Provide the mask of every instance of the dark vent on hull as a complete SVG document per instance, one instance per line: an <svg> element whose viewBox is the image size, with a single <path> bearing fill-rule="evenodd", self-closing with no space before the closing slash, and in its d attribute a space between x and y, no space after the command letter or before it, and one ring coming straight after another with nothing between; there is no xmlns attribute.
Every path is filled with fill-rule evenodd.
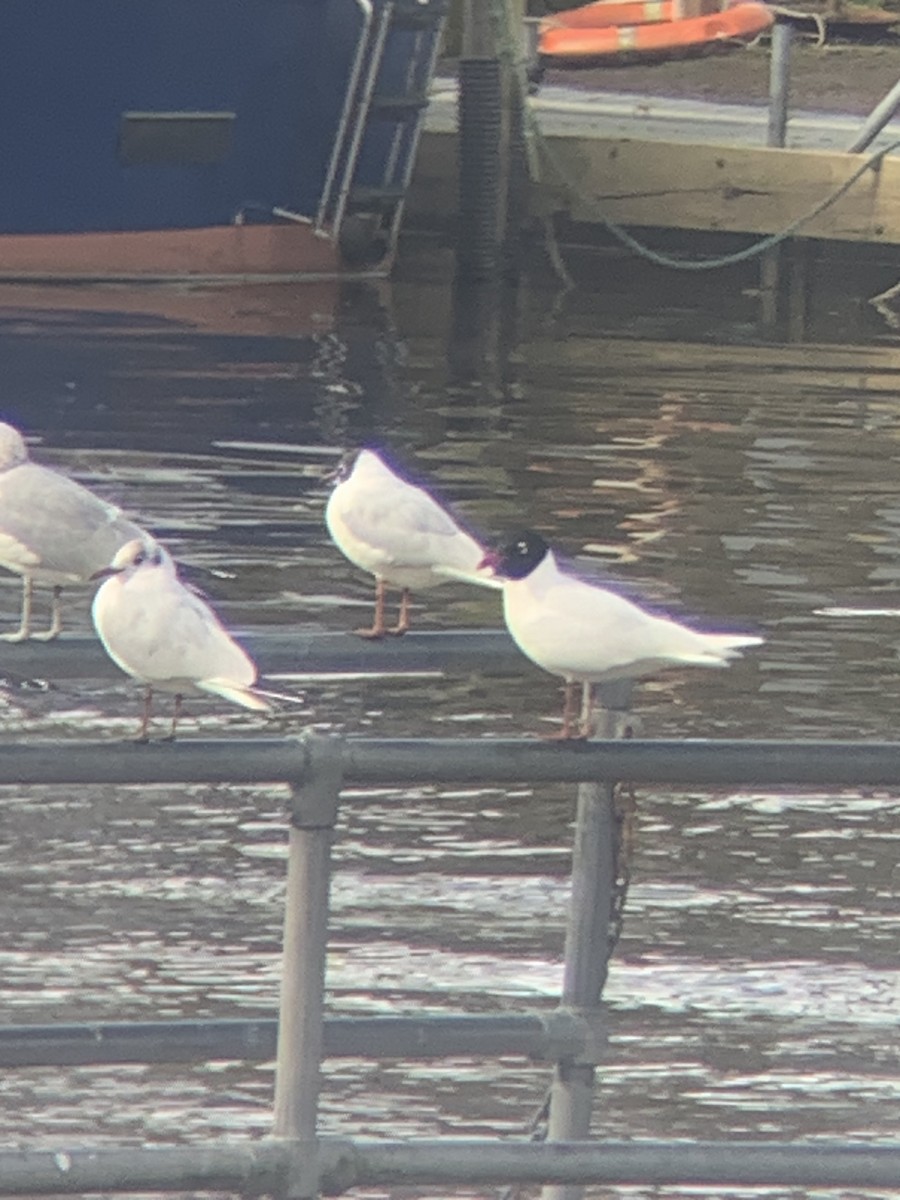
<svg viewBox="0 0 900 1200"><path fill-rule="evenodd" d="M235 112L124 112L121 117L118 152L120 162L124 165L210 166L224 161L231 154Z"/></svg>

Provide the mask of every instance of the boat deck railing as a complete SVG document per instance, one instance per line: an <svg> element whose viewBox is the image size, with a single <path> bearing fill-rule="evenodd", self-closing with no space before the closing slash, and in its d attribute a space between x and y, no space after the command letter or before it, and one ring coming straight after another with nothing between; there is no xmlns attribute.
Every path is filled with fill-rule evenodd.
<svg viewBox="0 0 900 1200"><path fill-rule="evenodd" d="M209 1190L303 1198L361 1187L435 1187L543 1184L545 1200L574 1200L583 1185L900 1189L900 1142L785 1141L589 1140L593 1076L603 1057L605 1022L601 1000L622 889L625 808L618 782L711 786L755 783L770 786L900 786L900 742L605 739L567 744L525 739L398 739L343 737L304 732L295 737L188 738L174 743L38 742L0 744L0 785L217 783L227 781L288 785L288 862L279 1015L252 1020L56 1024L0 1028L0 1064L5 1067L276 1058L271 1137L256 1141L235 1139L167 1146L120 1146L105 1142L69 1148L0 1148L0 1195ZM551 1013L324 1018L324 993L332 846L344 784L564 781L579 786L563 989L559 1007ZM509 1138L356 1138L323 1136L318 1115L322 1058L343 1055L390 1059L512 1055L553 1064L546 1142ZM442 645L471 669L517 669L506 634L476 634L417 635L372 646L336 635L298 635L290 662L324 662L354 645L353 669L437 670ZM22 670L57 662L69 677L95 670L94 646L74 640L55 646L25 646L8 655ZM289 651L291 638L268 639ZM268 640L251 639L257 653ZM476 649L493 646L493 658Z"/></svg>

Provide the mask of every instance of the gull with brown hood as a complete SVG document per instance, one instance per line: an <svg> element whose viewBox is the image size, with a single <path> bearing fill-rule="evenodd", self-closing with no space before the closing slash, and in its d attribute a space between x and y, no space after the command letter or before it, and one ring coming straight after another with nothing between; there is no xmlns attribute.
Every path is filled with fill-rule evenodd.
<svg viewBox="0 0 900 1200"><path fill-rule="evenodd" d="M449 580L460 580L488 587L498 587L497 582L479 569L485 549L425 488L408 481L373 449L365 448L345 455L335 475L335 484L326 506L325 521L332 540L353 564L375 576L375 610L371 627L356 631L362 636L373 638L406 632L410 626L410 602L412 591L429 589ZM389 586L400 589L401 599L397 624L388 628L385 622L386 591Z"/></svg>
<svg viewBox="0 0 900 1200"><path fill-rule="evenodd" d="M146 536L131 540L118 551L109 565L94 576L105 580L95 595L92 612L95 628L108 654L123 671L145 686L144 708L138 738L147 739L154 689L174 693L175 701L170 736L174 738L185 694L213 694L255 711L269 711L271 706L266 696L256 689L257 669L249 655L235 642L206 602L180 580L169 552L156 541Z"/></svg>

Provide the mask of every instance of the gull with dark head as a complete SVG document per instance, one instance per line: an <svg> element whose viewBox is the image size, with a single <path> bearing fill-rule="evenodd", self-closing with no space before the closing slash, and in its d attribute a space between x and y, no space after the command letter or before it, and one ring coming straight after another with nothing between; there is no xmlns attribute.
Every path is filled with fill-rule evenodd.
<svg viewBox="0 0 900 1200"><path fill-rule="evenodd" d="M123 517L119 509L96 496L90 490L59 472L31 461L22 434L12 426L0 421L0 565L23 577L20 627L14 632L0 634L0 639L17 642L30 638L49 641L58 636L62 625L62 586L88 582L96 571L107 565L121 545L144 534L140 528ZM53 587L52 617L47 631L32 633L32 604L34 584L45 584Z"/></svg>
<svg viewBox="0 0 900 1200"><path fill-rule="evenodd" d="M428 589L453 579L496 588L497 582L479 569L485 550L426 489L411 483L390 467L376 451L366 448L345 456L336 474L336 483L327 502L324 519L333 542L354 565L376 576L375 610L372 627L356 631L368 638L407 632L410 624L410 597L413 590ZM385 624L385 596L388 585L401 590L401 601L397 624L389 629Z"/></svg>
<svg viewBox="0 0 900 1200"><path fill-rule="evenodd" d="M145 703L139 734L141 741L147 738L154 689L174 693L175 703L170 736L174 738L185 694L214 694L251 710L270 711L269 701L254 688L258 669L245 651L232 639L210 607L178 578L175 564L166 549L146 535L129 541L116 553L109 565L94 576L105 580L94 597L92 612L95 628L107 652L121 669L145 686Z"/></svg>
<svg viewBox="0 0 900 1200"><path fill-rule="evenodd" d="M590 736L593 685L647 677L662 669L682 666L723 667L739 656L742 649L762 643L762 638L753 635L697 632L669 618L653 615L616 593L579 578L561 569L552 550L539 534L524 530L484 556L482 563L502 579L504 617L511 636L524 654L541 668L564 679L566 691L561 738ZM573 728L576 684L583 685L582 721L580 729Z"/></svg>

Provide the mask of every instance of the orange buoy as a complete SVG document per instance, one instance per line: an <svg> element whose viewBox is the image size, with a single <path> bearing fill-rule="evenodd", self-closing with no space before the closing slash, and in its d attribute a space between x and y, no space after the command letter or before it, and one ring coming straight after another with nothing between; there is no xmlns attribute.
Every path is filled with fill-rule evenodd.
<svg viewBox="0 0 900 1200"><path fill-rule="evenodd" d="M540 33L557 28L595 28L616 25L631 25L680 19L682 6L679 0L595 0L577 8L561 11L543 19L539 26Z"/></svg>
<svg viewBox="0 0 900 1200"><path fill-rule="evenodd" d="M542 30L539 41L539 51L542 58L571 63L626 57L657 56L700 49L718 43L751 39L774 23L774 14L768 5L757 0L746 0L723 11L699 17L624 26L555 27Z"/></svg>

